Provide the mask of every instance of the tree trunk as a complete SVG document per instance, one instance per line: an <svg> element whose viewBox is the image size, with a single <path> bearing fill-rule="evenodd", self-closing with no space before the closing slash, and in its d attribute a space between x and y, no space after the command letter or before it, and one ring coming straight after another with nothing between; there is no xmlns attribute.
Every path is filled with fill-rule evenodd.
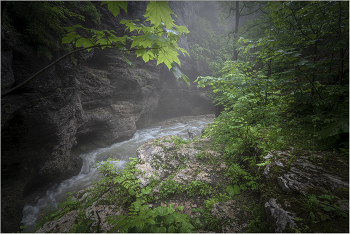
<svg viewBox="0 0 350 234"><path fill-rule="evenodd" d="M239 22L240 16L239 5L239 1L236 1L235 16L235 32L234 36L236 40L237 33L238 35ZM234 56L233 60L236 61L238 60L238 52L236 48L236 45L233 46L234 51L232 52L234 52Z"/></svg>

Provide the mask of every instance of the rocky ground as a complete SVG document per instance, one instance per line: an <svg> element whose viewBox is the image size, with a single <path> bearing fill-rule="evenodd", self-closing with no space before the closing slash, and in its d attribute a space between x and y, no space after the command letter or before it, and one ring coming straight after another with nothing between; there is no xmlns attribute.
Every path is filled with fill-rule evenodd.
<svg viewBox="0 0 350 234"><path fill-rule="evenodd" d="M269 232L349 232L348 216L349 211L348 172L348 162L332 154L321 152L308 152L295 149L283 151L271 151L258 166L252 167L259 180L260 188L259 192L254 192L249 189L233 196L228 195L226 189L231 183L229 171L233 168L224 160L223 153L218 149L214 149L209 138L198 138L190 142L186 142L170 136L166 136L149 141L141 146L137 151L139 163L134 166L143 172L136 176L141 182L139 187L143 188L151 183L151 176L161 183L152 188L153 201L148 203L150 209L160 206L184 206L183 213L190 217L196 224L197 232L222 232L227 233L251 231L253 223L257 226L267 224ZM106 217L127 214L126 210L115 205L103 205L100 201L96 201L86 210L86 214L91 213L90 219L95 220L91 225L91 232L93 226L98 226L98 230L105 232L111 230L112 226L106 222ZM72 211L59 219L45 224L36 232L67 232L74 226L74 222L77 217L77 211ZM262 220L254 211L259 204L263 204L266 220ZM76 197L80 199L90 195L91 187L77 193ZM175 193L170 186L167 191L163 185L171 180L175 187ZM198 187L193 186L195 181L204 182ZM175 119L167 122L179 121Z"/></svg>

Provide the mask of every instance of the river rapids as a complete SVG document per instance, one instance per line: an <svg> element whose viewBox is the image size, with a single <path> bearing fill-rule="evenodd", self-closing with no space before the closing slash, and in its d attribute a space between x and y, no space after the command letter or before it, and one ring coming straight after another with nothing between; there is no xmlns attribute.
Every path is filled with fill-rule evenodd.
<svg viewBox="0 0 350 234"><path fill-rule="evenodd" d="M66 192L70 192L79 191L92 185L93 181L98 181L100 178L97 168L92 167L98 162L106 161L109 158L119 159L117 166L122 169L129 160L130 157L137 158L136 149L149 140L168 135L175 135L187 140L189 137L187 130L189 130L194 133L194 137L200 136L202 130L206 125L214 120L213 114L211 117L194 117L190 118L186 117L179 118L174 121L165 121L161 123L155 124L149 127L137 130L133 137L131 139L121 142L116 143L108 147L97 149L85 154L79 155L83 160L83 165L79 174L58 184L54 185L46 191L39 191L27 199L23 211L22 225L25 226L24 232L33 232L40 216L50 207L57 208L58 204L67 198Z"/></svg>

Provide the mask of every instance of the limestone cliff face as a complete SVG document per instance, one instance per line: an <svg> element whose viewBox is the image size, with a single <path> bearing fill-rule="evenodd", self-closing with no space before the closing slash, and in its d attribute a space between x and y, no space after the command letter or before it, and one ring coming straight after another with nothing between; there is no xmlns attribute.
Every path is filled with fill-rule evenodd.
<svg viewBox="0 0 350 234"><path fill-rule="evenodd" d="M153 121L173 115L174 113L186 115L214 113L214 107L207 95L194 87L188 88L184 82L177 81L173 75L154 62L145 63L133 55L129 58L135 66L130 67L118 52L106 49L80 53L77 67L68 59L61 62L32 81L25 88L1 99L1 159L2 187L1 200L2 232L17 232L21 220L25 197L35 190L51 183L65 179L79 173L82 163L79 153L103 146L132 137L137 129L147 126ZM24 42L16 42L6 25L2 25L1 43L2 43L1 78L3 90L13 87L26 79L49 63L45 60L38 59L34 48ZM98 9L102 15L100 29L112 29L123 35L124 29L117 22L122 18L141 18L148 3L140 2L130 2L128 8L129 15L123 14L115 19L105 6ZM171 2L171 6L179 17L178 24L191 20L198 6L194 3ZM182 59L184 71L193 80L198 73L190 63ZM188 50L185 38L180 45Z"/></svg>

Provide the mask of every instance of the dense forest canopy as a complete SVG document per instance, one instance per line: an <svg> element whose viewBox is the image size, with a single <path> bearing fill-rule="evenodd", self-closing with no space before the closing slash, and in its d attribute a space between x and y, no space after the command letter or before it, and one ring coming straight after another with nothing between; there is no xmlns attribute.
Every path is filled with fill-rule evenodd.
<svg viewBox="0 0 350 234"><path fill-rule="evenodd" d="M227 153L241 153L250 148L250 150L259 149L268 151L274 148L293 146L315 149L337 149L347 154L348 146L348 97L349 93L348 86L348 40L349 36L348 15L348 2L268 2L252 4L250 10L244 2L222 3L226 16L235 18L244 16L244 6L248 13L257 10L261 10L262 14L260 18L250 21L241 28L237 28L237 23L233 30L227 34L232 44L233 50L226 49L226 55L222 53L211 63L223 68L220 71L213 69L214 76L199 77L197 81L199 86L203 87L209 85L213 87L217 103L226 107L219 118L216 134L224 142L237 142L233 144L227 144ZM193 46L194 53L198 47Z"/></svg>

